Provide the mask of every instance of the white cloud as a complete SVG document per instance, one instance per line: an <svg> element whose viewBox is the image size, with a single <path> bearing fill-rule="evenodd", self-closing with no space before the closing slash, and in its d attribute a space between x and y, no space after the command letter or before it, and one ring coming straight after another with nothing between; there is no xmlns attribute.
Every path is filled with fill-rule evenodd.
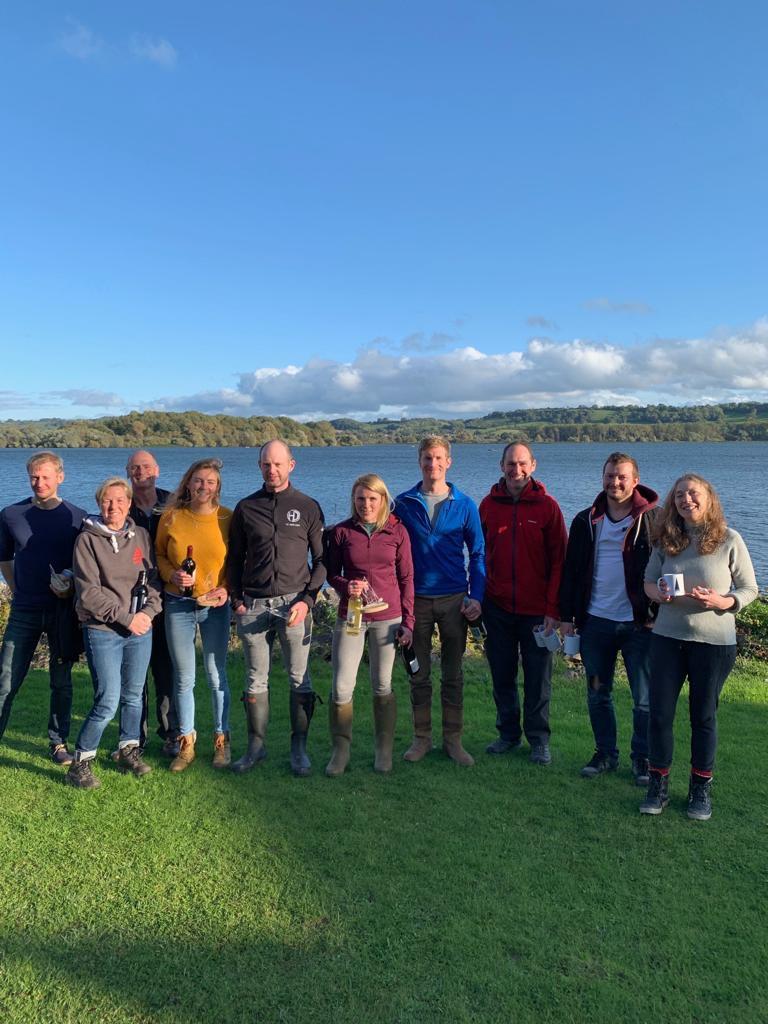
<svg viewBox="0 0 768 1024"><path fill-rule="evenodd" d="M178 53L175 47L167 40L163 38L154 39L147 36L134 35L131 40L130 47L132 55L139 60L148 61L168 70L175 68L178 61Z"/></svg>
<svg viewBox="0 0 768 1024"><path fill-rule="evenodd" d="M587 300L583 305L585 309L593 311L641 315L646 315L653 312L652 307L646 303L641 301L615 301L605 297L600 297Z"/></svg>
<svg viewBox="0 0 768 1024"><path fill-rule="evenodd" d="M114 393L91 389L71 389L47 392L53 398L65 399L73 405L100 408L110 408L125 407L126 403L123 398Z"/></svg>
<svg viewBox="0 0 768 1024"><path fill-rule="evenodd" d="M70 19L69 26L58 38L58 47L72 57L79 60L88 60L100 54L104 48L104 41L88 27L80 23Z"/></svg>
<svg viewBox="0 0 768 1024"><path fill-rule="evenodd" d="M525 322L528 326L545 330L557 330L558 328L556 323L541 315L532 315L527 317Z"/></svg>
<svg viewBox="0 0 768 1024"><path fill-rule="evenodd" d="M178 397L164 397L150 404L153 409L184 409L254 415L287 415L304 419L341 416L420 415L467 416L505 408L586 404L699 403L705 395L708 401L766 400L768 385L768 317L739 332L702 339L657 339L627 347L578 339L560 342L545 338L533 338L523 350L489 355L470 345L432 354L382 351L380 346L367 346L350 362L314 359L301 366L262 368L238 375L237 387Z"/></svg>

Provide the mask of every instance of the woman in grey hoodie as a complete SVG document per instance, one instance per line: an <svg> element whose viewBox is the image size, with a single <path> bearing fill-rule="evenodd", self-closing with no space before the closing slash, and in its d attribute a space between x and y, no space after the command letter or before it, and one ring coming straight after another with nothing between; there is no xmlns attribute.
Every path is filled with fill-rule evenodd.
<svg viewBox="0 0 768 1024"><path fill-rule="evenodd" d="M150 536L144 528L136 526L128 516L132 495L130 485L122 478L110 477L97 489L96 498L102 514L85 520L75 543L73 565L77 614L83 628L85 650L94 685L94 702L78 735L74 759L65 777L67 784L83 789L97 789L101 782L93 775L92 766L103 733L120 706L119 770L141 777L152 769L141 758L139 742L143 686L150 657L152 620L162 606Z"/></svg>

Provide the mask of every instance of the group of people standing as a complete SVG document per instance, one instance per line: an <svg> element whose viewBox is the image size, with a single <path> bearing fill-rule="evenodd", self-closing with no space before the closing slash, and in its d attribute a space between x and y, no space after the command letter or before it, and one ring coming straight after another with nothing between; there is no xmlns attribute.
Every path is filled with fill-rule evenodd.
<svg viewBox="0 0 768 1024"><path fill-rule="evenodd" d="M107 478L95 494L100 514L94 517L58 497L64 469L58 455L42 451L27 462L32 497L0 511L0 568L14 595L0 658L0 738L42 632L50 642L51 699L48 731L52 759L68 767L66 782L81 789L99 787L92 767L106 725L120 711L119 745L113 756L119 770L140 776L152 770L142 756L147 737L147 669L154 678L158 731L173 772L185 770L196 756L194 689L198 631L213 707L213 766L244 773L266 757L271 656L275 639L281 646L289 682L291 771L299 777L311 772L306 739L317 701L309 671L313 605L326 582L339 594L338 618L333 634L329 777L343 774L351 759L354 690L367 637L374 716L376 772L391 771L397 710L391 675L400 649L409 671L413 738L403 758L418 763L432 750L432 648L436 629L440 648L442 748L456 764L469 768L475 761L463 745L463 660L469 626L484 637L496 708L497 737L485 748L490 756L503 756L528 742L532 764L551 764L549 712L553 659L562 637L579 637L595 751L580 773L590 779L618 768L619 754L613 692L616 658L623 656L633 700L632 775L648 791L640 812L658 815L668 803L673 721L682 684L689 680L691 767L687 813L698 821L710 818L718 699L736 658L735 613L758 595L752 563L740 535L728 528L713 486L693 473L676 480L661 508L656 493L640 483L637 462L624 452L613 452L604 463L601 489L592 505L577 515L568 534L559 505L535 476L536 461L528 443L513 440L501 453L501 477L478 507L448 479L452 450L447 439L433 434L419 444L420 482L393 500L382 478L367 473L352 484L349 519L326 529L320 505L290 483L295 462L287 443L271 440L258 453L263 486L230 509L220 505L221 463L213 458L194 462L171 494L157 487L159 468L151 452L137 451L128 460L127 478ZM247 682L242 696L249 738L243 757L231 762L227 654L232 617L242 644ZM71 715L73 650L66 609L73 604L93 681L94 699L71 753L67 746Z"/></svg>

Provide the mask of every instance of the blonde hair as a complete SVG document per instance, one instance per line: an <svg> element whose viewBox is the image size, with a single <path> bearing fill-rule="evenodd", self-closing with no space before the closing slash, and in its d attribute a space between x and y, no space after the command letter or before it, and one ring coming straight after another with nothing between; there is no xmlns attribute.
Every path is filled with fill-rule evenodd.
<svg viewBox="0 0 768 1024"><path fill-rule="evenodd" d="M726 537L727 524L720 501L714 488L707 480L695 473L685 473L676 480L665 499L662 511L655 524L653 537L654 543L669 555L679 554L691 544L691 534L685 531L685 524L677 509L675 501L675 493L679 485L684 481L692 481L702 486L707 493L708 500L705 515L701 526L697 526L698 552L703 555L712 554L722 543Z"/></svg>
<svg viewBox="0 0 768 1024"><path fill-rule="evenodd" d="M97 504L101 507L102 500L105 493L110 487L117 486L123 487L130 502L133 497L132 487L127 480L119 476L113 476L106 479L97 489L95 493L95 497Z"/></svg>
<svg viewBox="0 0 768 1024"><path fill-rule="evenodd" d="M43 451L34 454L28 460L26 464L27 473L30 474L33 468L43 463L48 462L54 465L57 472L62 473L64 468L62 459L54 453L49 451Z"/></svg>
<svg viewBox="0 0 768 1024"><path fill-rule="evenodd" d="M355 492L360 487L370 490L380 495L383 499L375 525L377 530L382 528L386 523L389 517L393 503L390 493L384 481L377 474L364 474L356 479L352 486L351 495L351 514L353 519L358 519L355 503Z"/></svg>
<svg viewBox="0 0 768 1024"><path fill-rule="evenodd" d="M451 445L449 440L443 435L434 434L428 435L421 440L418 451L419 460L424 452L433 448L443 448L446 454L449 459L451 455Z"/></svg>
<svg viewBox="0 0 768 1024"><path fill-rule="evenodd" d="M197 472L207 469L216 472L218 484L212 503L214 508L218 508L221 491L221 470L222 464L221 460L214 458L209 458L196 461L185 471L176 489L168 498L165 508L170 509L184 509L189 507L191 503L191 492L189 486L191 479Z"/></svg>

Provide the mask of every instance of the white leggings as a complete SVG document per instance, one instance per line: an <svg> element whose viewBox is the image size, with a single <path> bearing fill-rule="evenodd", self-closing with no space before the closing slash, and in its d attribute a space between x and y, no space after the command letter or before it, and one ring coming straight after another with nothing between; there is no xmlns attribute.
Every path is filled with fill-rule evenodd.
<svg viewBox="0 0 768 1024"><path fill-rule="evenodd" d="M332 666L333 672L332 699L335 704L346 704L352 701L360 662L363 654L366 634L368 639L371 686L375 696L385 696L392 692L391 678L397 647L396 634L402 620L397 618L391 620L363 622L360 635L347 635L343 619L337 622L332 639Z"/></svg>

